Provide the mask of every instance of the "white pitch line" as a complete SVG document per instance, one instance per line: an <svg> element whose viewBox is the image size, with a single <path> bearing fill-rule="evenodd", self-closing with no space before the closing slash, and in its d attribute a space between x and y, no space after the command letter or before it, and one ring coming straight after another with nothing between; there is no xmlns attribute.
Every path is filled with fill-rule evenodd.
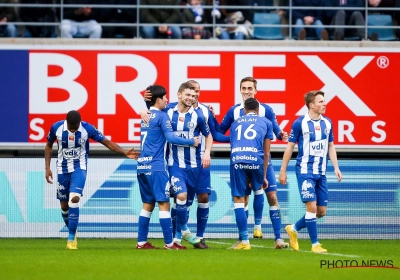
<svg viewBox="0 0 400 280"><path fill-rule="evenodd" d="M352 258L360 258L360 256L356 255L350 255L334 253L325 253L320 255L327 255L336 256ZM274 247L270 247L259 245L255 245L251 244L251 247L262 248L271 249L275 249ZM222 242L207 240L208 243L212 243L226 245L230 245L230 243ZM299 250L296 252L312 253L314 252L303 250Z"/></svg>

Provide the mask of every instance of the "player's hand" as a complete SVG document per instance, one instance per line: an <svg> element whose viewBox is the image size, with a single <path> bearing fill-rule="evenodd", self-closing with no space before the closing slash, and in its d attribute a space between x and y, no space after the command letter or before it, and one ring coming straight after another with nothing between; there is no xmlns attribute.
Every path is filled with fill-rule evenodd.
<svg viewBox="0 0 400 280"><path fill-rule="evenodd" d="M125 150L125 155L129 158L137 160L140 154L140 152L134 151L134 148L132 148L130 149L126 151Z"/></svg>
<svg viewBox="0 0 400 280"><path fill-rule="evenodd" d="M280 133L280 137L281 137L283 141L287 142L288 140L288 133L284 131L281 131Z"/></svg>
<svg viewBox="0 0 400 280"><path fill-rule="evenodd" d="M47 182L51 184L53 184L53 177L52 172L49 168L48 170L47 168L45 176Z"/></svg>
<svg viewBox="0 0 400 280"><path fill-rule="evenodd" d="M264 183L263 181L262 189L264 190L268 188L268 182L266 178L264 178Z"/></svg>
<svg viewBox="0 0 400 280"><path fill-rule="evenodd" d="M150 90L146 90L144 93L144 97L143 95L145 101L151 101L152 95L151 91Z"/></svg>
<svg viewBox="0 0 400 280"><path fill-rule="evenodd" d="M335 174L338 179L338 182L341 182L342 178L342 176L341 172L338 168L334 170Z"/></svg>
<svg viewBox="0 0 400 280"><path fill-rule="evenodd" d="M141 110L139 114L140 115L142 120L146 123L149 123L150 119L149 113L150 114L152 113L148 110Z"/></svg>
<svg viewBox="0 0 400 280"><path fill-rule="evenodd" d="M280 171L279 176L279 181L281 185L286 185L287 183L287 176L286 172L282 171Z"/></svg>
<svg viewBox="0 0 400 280"><path fill-rule="evenodd" d="M214 118L216 117L214 110L214 108L210 105L208 106Z"/></svg>
<svg viewBox="0 0 400 280"><path fill-rule="evenodd" d="M250 188L251 190L252 186L251 181L249 177L246 177L246 186Z"/></svg>
<svg viewBox="0 0 400 280"><path fill-rule="evenodd" d="M197 136L193 138L195 142L194 142L193 146L196 147L198 147L199 143L199 136L198 138Z"/></svg>
<svg viewBox="0 0 400 280"><path fill-rule="evenodd" d="M208 168L210 166L211 162L211 157L208 155L204 154L202 160L202 164L203 168Z"/></svg>

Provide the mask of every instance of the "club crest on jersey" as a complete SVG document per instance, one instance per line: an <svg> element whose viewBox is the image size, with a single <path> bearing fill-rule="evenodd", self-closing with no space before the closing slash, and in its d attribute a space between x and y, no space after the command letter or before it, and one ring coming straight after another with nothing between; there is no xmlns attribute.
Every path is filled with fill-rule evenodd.
<svg viewBox="0 0 400 280"><path fill-rule="evenodd" d="M86 142L84 138L80 138L78 142L79 142L79 144L83 146L85 143Z"/></svg>
<svg viewBox="0 0 400 280"><path fill-rule="evenodd" d="M325 135L328 136L329 134L329 130L327 127L324 131Z"/></svg>
<svg viewBox="0 0 400 280"><path fill-rule="evenodd" d="M195 126L196 125L192 122L188 122L187 124L188 128L193 129Z"/></svg>
<svg viewBox="0 0 400 280"><path fill-rule="evenodd" d="M74 141L75 137L72 135L70 135L69 138L70 141Z"/></svg>

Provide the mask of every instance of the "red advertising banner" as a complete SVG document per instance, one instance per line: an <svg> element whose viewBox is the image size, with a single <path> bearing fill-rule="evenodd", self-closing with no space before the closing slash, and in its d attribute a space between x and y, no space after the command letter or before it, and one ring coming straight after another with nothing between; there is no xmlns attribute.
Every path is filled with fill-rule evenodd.
<svg viewBox="0 0 400 280"><path fill-rule="evenodd" d="M390 49L364 50L326 48L315 51L287 48L268 50L242 48L225 50L220 48L182 50L171 47L164 49L116 50L112 49L95 49L37 50L29 50L29 142L45 142L47 133L52 123L65 118L65 114L71 109L80 110L83 119L95 125L115 142L139 144L140 134L138 111L145 106L141 94L150 84L160 84L168 90L168 98L170 102L177 101L177 91L180 84L190 79L198 80L201 87L200 102L213 105L220 121L231 106L241 102L240 81L243 77L252 76L258 81L256 98L261 102L269 104L274 110L281 128L289 132L293 121L299 116L306 113L303 97L305 93L311 90L321 90L326 93L327 109L326 115L334 122L335 145L353 147L399 147L398 127L400 96L397 92L400 87L399 71L400 59L400 52L394 52Z"/></svg>

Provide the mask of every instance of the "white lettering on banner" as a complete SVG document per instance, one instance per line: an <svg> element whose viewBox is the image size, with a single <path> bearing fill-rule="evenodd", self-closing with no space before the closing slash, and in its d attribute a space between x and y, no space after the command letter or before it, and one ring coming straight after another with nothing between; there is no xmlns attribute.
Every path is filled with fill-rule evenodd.
<svg viewBox="0 0 400 280"><path fill-rule="evenodd" d="M112 139L111 136L107 135L107 137L104 133L104 120L103 118L99 118L98 121L97 129L104 134L104 136L110 140Z"/></svg>
<svg viewBox="0 0 400 280"><path fill-rule="evenodd" d="M98 93L97 114L116 114L116 95L122 95L131 107L139 114L140 111L146 109L146 107L140 92L156 81L157 77L157 70L154 64L149 60L143 56L131 54L98 54L98 75L97 84ZM135 79L127 82L117 82L117 66L122 66L134 68L138 74Z"/></svg>
<svg viewBox="0 0 400 280"><path fill-rule="evenodd" d="M375 121L372 125L372 131L381 136L379 138L374 136L370 139L373 141L377 143L381 143L381 142L385 141L386 137L386 132L378 127L381 126L383 127L387 124L383 121Z"/></svg>
<svg viewBox="0 0 400 280"><path fill-rule="evenodd" d="M37 132L37 134L31 134L29 135L29 139L36 141L42 140L45 135L45 132L43 128L39 126L36 125L39 124L44 124L44 120L40 118L35 118L31 120L30 124L30 128L35 132Z"/></svg>
<svg viewBox="0 0 400 280"><path fill-rule="evenodd" d="M340 142L344 142L344 137L346 136L349 142L355 142L355 140L353 136L352 137L352 133L354 130L354 124L350 121L344 120L340 120L342 121L338 121L338 141Z"/></svg>
<svg viewBox="0 0 400 280"><path fill-rule="evenodd" d="M235 104L242 103L242 96L240 90L240 82L243 77L253 76L253 67L286 67L286 55L257 55L249 54L247 55L235 55ZM286 79L257 79L257 91L286 91ZM267 103L274 111L277 116L285 115L285 103Z"/></svg>
<svg viewBox="0 0 400 280"><path fill-rule="evenodd" d="M376 116L374 112L351 90L347 84L346 84L316 55L298 55L299 59L325 84L321 90L325 92L325 98L326 104L336 96L357 116ZM343 68L353 78L373 60L374 56L356 56ZM308 108L304 105L296 115L303 115L307 113ZM359 62L359 66L355 64Z"/></svg>
<svg viewBox="0 0 400 280"><path fill-rule="evenodd" d="M200 85L201 90L208 91L220 91L220 79L209 79L189 77L188 72L188 68L192 66L194 67L199 66L220 67L220 54L170 54L169 60L169 84L170 88L169 93L169 98L170 102L178 102L177 94L179 87L183 81L192 80L196 80ZM214 103L218 105L218 109L219 107L220 103Z"/></svg>
<svg viewBox="0 0 400 280"><path fill-rule="evenodd" d="M80 62L68 55L51 53L29 53L29 114L62 114L66 113L72 109L78 110L86 104L88 97L88 93L84 86L74 80L80 75L82 70ZM56 88L66 90L69 94L68 100L53 102L48 101L48 88ZM61 75L48 77L48 67L53 65L61 67L63 71Z"/></svg>
<svg viewBox="0 0 400 280"><path fill-rule="evenodd" d="M140 129L141 119L129 119L128 122L128 140L131 141L140 141Z"/></svg>

